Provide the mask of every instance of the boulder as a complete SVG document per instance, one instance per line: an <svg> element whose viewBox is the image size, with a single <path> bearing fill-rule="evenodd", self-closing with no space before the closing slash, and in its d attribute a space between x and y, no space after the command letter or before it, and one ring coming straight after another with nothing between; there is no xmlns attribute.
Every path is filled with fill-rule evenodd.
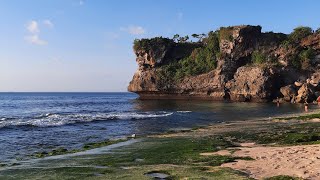
<svg viewBox="0 0 320 180"><path fill-rule="evenodd" d="M299 89L297 94L296 101L296 102L301 103L302 103L306 101L310 102L314 100L315 98L315 92L313 88L310 84L304 83Z"/></svg>
<svg viewBox="0 0 320 180"><path fill-rule="evenodd" d="M312 86L317 87L319 86L320 80L320 72L318 71L314 73L313 73L310 78L310 82L309 82Z"/></svg>
<svg viewBox="0 0 320 180"><path fill-rule="evenodd" d="M284 100L286 101L290 101L291 99L292 98L296 96L297 94L297 92L294 86L293 85L289 85L287 86L281 87L280 90L281 94L284 96Z"/></svg>
<svg viewBox="0 0 320 180"><path fill-rule="evenodd" d="M296 81L295 80L294 84L296 87L300 87L304 84L302 82Z"/></svg>

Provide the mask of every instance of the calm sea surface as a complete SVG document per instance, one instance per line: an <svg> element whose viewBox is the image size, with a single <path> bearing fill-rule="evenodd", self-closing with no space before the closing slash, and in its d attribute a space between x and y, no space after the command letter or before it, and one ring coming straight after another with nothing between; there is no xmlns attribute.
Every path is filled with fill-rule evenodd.
<svg viewBox="0 0 320 180"><path fill-rule="evenodd" d="M228 103L205 101L161 100L151 100L145 101L137 100L137 95L130 93L0 93L0 162L9 161L16 159L25 159L34 152L51 150L58 147L62 147L70 149L82 147L84 143L95 142L115 138L124 137L133 134L141 135L164 132L169 130L183 128L190 128L197 126L236 120L243 120L280 115L296 113L302 111L302 105L297 105L283 104L278 108L274 104L250 103Z"/></svg>

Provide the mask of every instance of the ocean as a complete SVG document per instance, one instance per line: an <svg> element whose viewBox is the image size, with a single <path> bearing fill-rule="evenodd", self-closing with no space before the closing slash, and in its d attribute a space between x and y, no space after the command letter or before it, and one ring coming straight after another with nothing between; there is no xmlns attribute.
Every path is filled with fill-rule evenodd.
<svg viewBox="0 0 320 180"><path fill-rule="evenodd" d="M133 93L0 93L0 162L23 160L30 158L35 152L48 151L60 147L71 149L81 148L86 143L126 137L136 133L139 136L161 133L173 130L203 126L218 123L223 123L238 120L247 120L280 115L287 115L304 111L302 105L283 104L279 107L272 103L234 103L226 102L175 100L137 100L138 96Z"/></svg>

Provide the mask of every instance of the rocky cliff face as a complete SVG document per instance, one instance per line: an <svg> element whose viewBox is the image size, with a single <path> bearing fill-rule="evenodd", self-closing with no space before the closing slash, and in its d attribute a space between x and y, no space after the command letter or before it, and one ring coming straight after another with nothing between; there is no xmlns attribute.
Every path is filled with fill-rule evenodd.
<svg viewBox="0 0 320 180"><path fill-rule="evenodd" d="M281 97L287 101L305 102L305 100L312 101L319 93L320 71L318 67L320 60L320 33L314 33L300 39L299 42L288 44L288 35L280 33L261 33L261 26L232 26L234 27L222 28L217 32L219 39L219 52L213 49L204 41L196 43L186 42L177 42L167 39L145 40L144 44L140 41L139 47L134 47L137 62L139 67L128 87L128 90L139 94L141 99L198 98L216 100L247 101L254 101L259 102L270 101L277 97ZM170 78L178 74L170 74L186 64L183 60L188 57L191 61L199 61L199 58L193 58L196 51L203 47L215 52L215 59L216 66L209 71L194 75L190 75L178 76L180 78ZM160 75L160 72L166 72L169 78ZM179 65L167 66L174 63ZM152 45L153 40L158 42Z"/></svg>

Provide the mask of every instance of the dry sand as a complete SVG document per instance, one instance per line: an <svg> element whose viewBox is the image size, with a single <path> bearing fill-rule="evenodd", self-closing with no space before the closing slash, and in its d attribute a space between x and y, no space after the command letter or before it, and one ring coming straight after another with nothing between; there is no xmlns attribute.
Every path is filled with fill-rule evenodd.
<svg viewBox="0 0 320 180"><path fill-rule="evenodd" d="M250 177L258 179L280 175L286 175L303 178L303 179L318 180L320 179L320 145L287 146L283 147L274 147L254 146L250 144L246 147L242 147L237 151L232 154L233 156L246 157L251 157L255 159L250 161L242 160L235 162L223 164L222 167L228 167L248 173ZM227 154L225 150L219 152L208 154L201 154L203 155L211 155L215 154L222 155L231 155L231 153Z"/></svg>

